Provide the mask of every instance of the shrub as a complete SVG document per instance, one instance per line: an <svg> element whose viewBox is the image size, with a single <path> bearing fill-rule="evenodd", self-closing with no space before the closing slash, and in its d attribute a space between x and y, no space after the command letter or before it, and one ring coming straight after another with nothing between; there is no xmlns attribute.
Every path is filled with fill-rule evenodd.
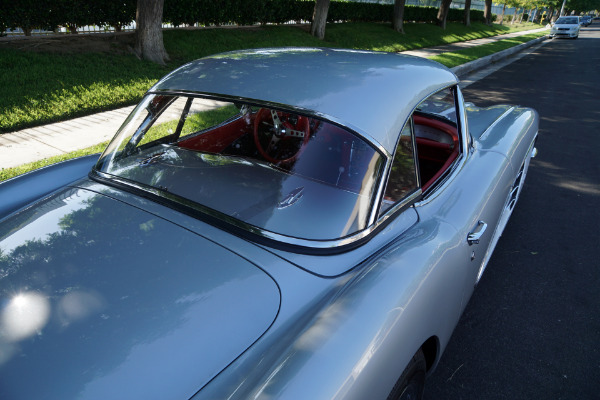
<svg viewBox="0 0 600 400"><path fill-rule="evenodd" d="M0 33L4 26L21 27L28 34L32 28L42 27L52 29L57 26L66 26L74 34L78 28L85 25L112 26L117 30L135 20L136 0L11 0L2 2L0 6ZM163 16L163 21L177 26L198 24L205 25L237 24L242 25L311 21L314 5L314 0L218 0L165 0ZM330 2L328 22L346 21L351 22L391 22L393 14L393 4L368 3L337 0ZM404 21L435 23L438 9L434 7L405 6ZM451 9L448 16L448 21L462 21L463 9ZM483 11L471 10L471 22L483 21Z"/></svg>

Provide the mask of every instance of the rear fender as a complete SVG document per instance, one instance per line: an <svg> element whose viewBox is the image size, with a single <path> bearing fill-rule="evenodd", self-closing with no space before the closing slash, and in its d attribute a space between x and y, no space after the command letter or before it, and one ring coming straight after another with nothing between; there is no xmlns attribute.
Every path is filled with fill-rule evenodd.
<svg viewBox="0 0 600 400"><path fill-rule="evenodd" d="M54 164L16 177L1 183L0 184L0 220L15 211L76 180L86 176L98 159L99 154L94 154Z"/></svg>
<svg viewBox="0 0 600 400"><path fill-rule="evenodd" d="M538 132L539 117L536 111L528 108L512 107L504 112L502 116L496 120L478 137L476 137L477 146L483 151L491 151L499 153L505 156L511 162L514 174L516 175L523 162L527 159L533 143Z"/></svg>
<svg viewBox="0 0 600 400"><path fill-rule="evenodd" d="M267 338L253 349L253 353L261 355L260 362L255 362L251 376L245 374L243 383L227 387L236 389L234 394L218 391L222 388L216 385L198 393L198 398L263 399L279 398L292 400L324 398L331 399L353 399L386 398L412 356L430 337L437 346L432 352L438 354L447 342L459 316L463 284L455 279L455 261L445 258L444 250L434 236L455 246L459 239L455 229L442 221L432 220L428 224L410 230L384 252L339 281L337 293L317 311L301 331L293 333L293 337L277 335L277 338ZM286 342L285 347L274 351L272 345ZM278 356L273 362L265 355ZM435 365L434 355L429 361Z"/></svg>

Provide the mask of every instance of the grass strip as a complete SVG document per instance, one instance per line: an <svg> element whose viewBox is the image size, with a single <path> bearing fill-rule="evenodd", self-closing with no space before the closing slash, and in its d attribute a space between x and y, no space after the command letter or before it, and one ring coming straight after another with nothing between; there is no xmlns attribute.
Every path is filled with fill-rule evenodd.
<svg viewBox="0 0 600 400"><path fill-rule="evenodd" d="M0 169L0 182L10 179L17 176L52 164L83 156L102 152L108 144L110 142L108 141L83 149L52 157L11 168L6 168Z"/></svg>
<svg viewBox="0 0 600 400"><path fill-rule="evenodd" d="M541 32L503 40L454 52L441 54L430 58L445 65L450 68L509 48L526 42L545 35L545 33ZM0 169L0 182L30 171L62 161L78 157L102 152L108 143L108 141L100 144L65 154L26 164L12 168ZM368 49L385 51L387 45L383 39L377 46L373 46ZM182 54L189 53L182 47L194 45L188 41L182 41L179 45L179 50ZM213 54L212 48L213 44L207 46L204 50L208 52L206 55ZM242 39L246 36L242 35L238 38ZM229 40L230 45L234 42ZM343 31L345 27L340 28ZM264 47L260 45L256 47Z"/></svg>
<svg viewBox="0 0 600 400"><path fill-rule="evenodd" d="M454 52L443 53L429 58L442 64L449 68L464 64L471 61L493 54L527 42L547 34L543 32L541 33L534 33L508 39L506 39L484 45L472 47Z"/></svg>

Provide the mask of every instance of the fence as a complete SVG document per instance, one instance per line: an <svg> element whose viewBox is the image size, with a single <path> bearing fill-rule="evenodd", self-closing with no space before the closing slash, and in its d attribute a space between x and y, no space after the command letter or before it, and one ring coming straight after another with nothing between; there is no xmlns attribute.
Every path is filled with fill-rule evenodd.
<svg viewBox="0 0 600 400"><path fill-rule="evenodd" d="M431 7L440 8L441 0L406 0L405 4L408 5L426 7ZM471 3L471 9L476 10L484 11L485 7L485 1L473 0ZM459 1L452 1L450 7L457 9L464 9L465 5L465 1L457 0ZM492 4L492 14L501 15L503 6L496 4ZM388 4L392 4L395 2L392 0L361 0L365 2L370 2ZM506 7L505 14L513 14L515 9L516 8L510 7Z"/></svg>

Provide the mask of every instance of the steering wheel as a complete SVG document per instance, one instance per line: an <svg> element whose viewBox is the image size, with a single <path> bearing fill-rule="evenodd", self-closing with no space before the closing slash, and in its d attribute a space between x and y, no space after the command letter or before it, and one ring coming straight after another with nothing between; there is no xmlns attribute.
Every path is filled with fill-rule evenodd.
<svg viewBox="0 0 600 400"><path fill-rule="evenodd" d="M310 123L309 118L285 112L262 108L256 114L254 122L254 142L260 154L268 161L274 164L284 163L292 161L296 159L302 149L308 142L310 134Z"/></svg>

